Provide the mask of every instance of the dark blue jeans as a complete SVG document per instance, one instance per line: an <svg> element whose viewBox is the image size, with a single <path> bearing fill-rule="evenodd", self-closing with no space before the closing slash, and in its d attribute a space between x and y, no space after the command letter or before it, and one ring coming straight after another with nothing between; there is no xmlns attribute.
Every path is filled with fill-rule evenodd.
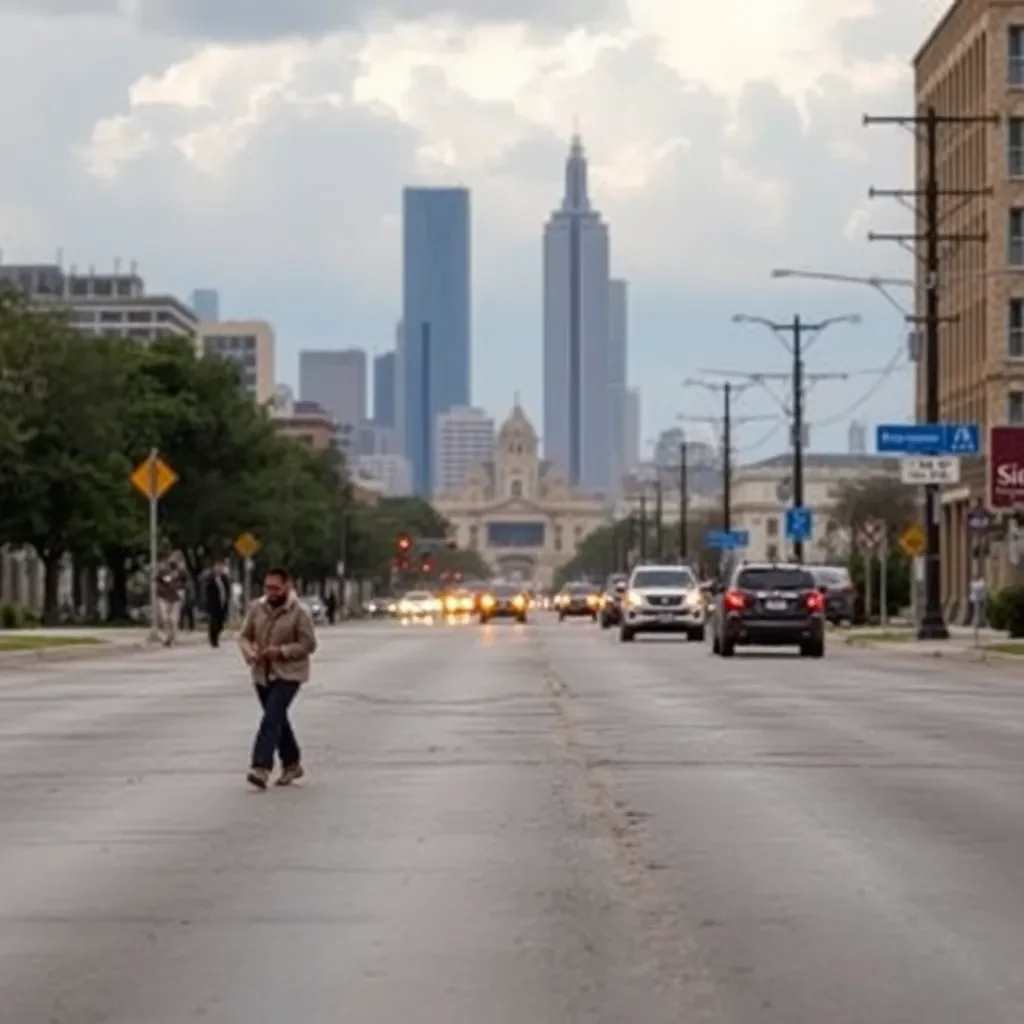
<svg viewBox="0 0 1024 1024"><path fill-rule="evenodd" d="M288 768L300 764L301 753L288 716L288 710L299 689L299 683L272 680L265 686L254 686L263 710L263 716L255 738L252 755L252 768L269 770L273 769L275 751L279 754L282 767Z"/></svg>

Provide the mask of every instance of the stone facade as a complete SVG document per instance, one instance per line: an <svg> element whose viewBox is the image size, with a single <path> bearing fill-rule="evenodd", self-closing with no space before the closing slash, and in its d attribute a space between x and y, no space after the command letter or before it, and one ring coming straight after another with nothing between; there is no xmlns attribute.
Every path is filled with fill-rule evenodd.
<svg viewBox="0 0 1024 1024"><path fill-rule="evenodd" d="M608 513L601 497L571 489L564 474L539 456L539 438L523 410L517 405L499 431L492 461L470 470L464 489L439 495L434 506L452 523L455 540L461 548L477 551L496 573L550 587L558 567L573 557L582 538L607 520Z"/></svg>

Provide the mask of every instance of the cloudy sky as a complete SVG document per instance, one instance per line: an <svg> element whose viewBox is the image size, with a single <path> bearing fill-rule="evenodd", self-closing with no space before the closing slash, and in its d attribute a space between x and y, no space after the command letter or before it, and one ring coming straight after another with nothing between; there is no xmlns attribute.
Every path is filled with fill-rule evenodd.
<svg viewBox="0 0 1024 1024"><path fill-rule="evenodd" d="M897 247L866 243L867 228L899 230L909 226L900 209L866 201L868 185L902 187L910 182L910 135L897 128L862 128L862 113L903 113L910 106L909 58L945 5L944 0L360 0L0 0L0 84L7 99L0 130L0 244L5 262L49 262L58 250L80 268L136 258L151 289L187 295L196 285L219 288L225 315L270 319L278 330L278 377L294 383L300 347L389 347L400 305L400 197L403 184L461 183L473 189L474 303L474 400L500 417L518 389L531 412L540 409L540 232L559 196L567 139L578 122L590 157L594 197L611 226L614 273L631 281L631 376L642 389L645 438L684 415L704 416L717 410L712 396L680 385L703 368L784 370L786 351L767 331L730 323L735 311L774 317L864 314L863 326L829 330L808 353L808 370L851 372L849 380L816 386L809 411L815 448L843 448L848 420L906 417L911 383L904 363L886 376L871 372L900 362L906 328L898 314L869 289L769 280L777 265L907 276L910 257ZM773 454L786 436L768 421L743 427L739 441L748 459ZM774 413L773 399L755 391L744 396L740 414Z"/></svg>

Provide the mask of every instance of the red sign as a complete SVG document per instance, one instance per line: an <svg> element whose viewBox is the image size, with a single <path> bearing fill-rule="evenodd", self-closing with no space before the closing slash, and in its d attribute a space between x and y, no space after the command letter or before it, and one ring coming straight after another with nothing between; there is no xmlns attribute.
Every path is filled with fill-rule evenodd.
<svg viewBox="0 0 1024 1024"><path fill-rule="evenodd" d="M989 507L995 509L1005 509L1024 507L1024 426L999 426L990 428L988 458L988 481Z"/></svg>

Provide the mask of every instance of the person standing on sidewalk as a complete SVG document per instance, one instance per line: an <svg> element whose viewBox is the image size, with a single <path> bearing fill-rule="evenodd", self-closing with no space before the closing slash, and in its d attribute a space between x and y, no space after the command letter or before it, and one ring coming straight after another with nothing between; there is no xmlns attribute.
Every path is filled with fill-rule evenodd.
<svg viewBox="0 0 1024 1024"><path fill-rule="evenodd" d="M208 619L208 634L210 646L216 649L219 645L220 637L225 627L230 612L231 596L231 581L223 560L218 560L213 565L203 581L204 593L204 604Z"/></svg>
<svg viewBox="0 0 1024 1024"><path fill-rule="evenodd" d="M163 629L165 646L171 647L176 639L181 620L183 603L188 587L188 579L181 562L176 556L171 556L160 571L157 578L158 623Z"/></svg>
<svg viewBox="0 0 1024 1024"><path fill-rule="evenodd" d="M304 776L300 749L288 715L289 709L300 688L310 677L310 659L318 647L313 620L295 593L289 573L283 569L273 569L265 576L263 597L250 605L238 638L244 660L251 670L253 685L264 712L254 741L247 781L260 791L267 788L276 752L280 758L281 772L276 785L287 786Z"/></svg>

